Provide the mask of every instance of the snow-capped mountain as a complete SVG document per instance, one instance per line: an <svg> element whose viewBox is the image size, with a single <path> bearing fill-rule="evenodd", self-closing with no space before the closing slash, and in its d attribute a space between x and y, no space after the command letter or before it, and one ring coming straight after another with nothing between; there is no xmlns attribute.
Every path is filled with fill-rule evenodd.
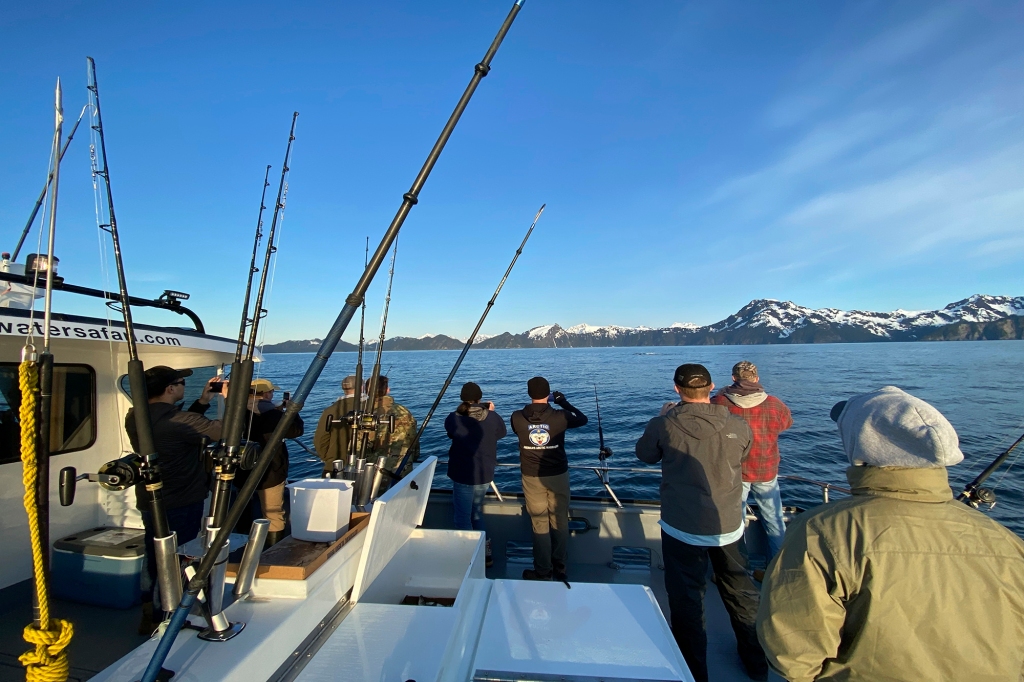
<svg viewBox="0 0 1024 682"><path fill-rule="evenodd" d="M1024 297L974 295L938 310L875 312L855 310L845 311L833 308L812 309L787 301L758 298L723 320L706 326L678 322L664 328L580 325L563 328L556 323L538 326L518 334L505 333L489 337L479 335L474 348L546 348L628 346L652 346L848 342L1022 338ZM420 338L396 337L385 341L385 350L441 350L462 348L465 341L443 335L426 335ZM312 342L289 341L265 348L265 352L303 352Z"/></svg>

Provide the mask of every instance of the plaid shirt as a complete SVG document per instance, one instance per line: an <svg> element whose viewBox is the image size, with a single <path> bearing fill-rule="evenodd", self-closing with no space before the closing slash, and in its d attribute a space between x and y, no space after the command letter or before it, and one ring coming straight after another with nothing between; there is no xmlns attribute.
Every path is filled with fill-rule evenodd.
<svg viewBox="0 0 1024 682"><path fill-rule="evenodd" d="M780 459L778 444L778 435L792 426L793 422L789 408L780 400L772 396L768 396L765 401L752 408L742 408L736 405L722 393L711 398L712 403L726 406L732 414L742 417L748 424L753 434L753 439L750 454L742 465L743 481L750 483L771 481L777 476Z"/></svg>

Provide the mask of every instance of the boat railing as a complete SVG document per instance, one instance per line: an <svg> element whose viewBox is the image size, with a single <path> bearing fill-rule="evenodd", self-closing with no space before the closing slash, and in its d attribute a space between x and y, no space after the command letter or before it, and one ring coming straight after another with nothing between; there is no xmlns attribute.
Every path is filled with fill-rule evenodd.
<svg viewBox="0 0 1024 682"><path fill-rule="evenodd" d="M569 465L569 470L588 470L594 473L618 508L623 508L622 504L612 487L610 474L614 472L661 476L661 469L652 467L616 467L599 464L597 465ZM816 486L820 489L823 503L828 503L830 499L830 491L834 491L847 494L852 494L850 489L830 483L793 475L779 475L778 479L800 482ZM503 496L496 483L492 481L490 485L492 490L499 501L503 501ZM498 463L497 467L512 468L520 468L520 463ZM439 459L439 463L448 461Z"/></svg>

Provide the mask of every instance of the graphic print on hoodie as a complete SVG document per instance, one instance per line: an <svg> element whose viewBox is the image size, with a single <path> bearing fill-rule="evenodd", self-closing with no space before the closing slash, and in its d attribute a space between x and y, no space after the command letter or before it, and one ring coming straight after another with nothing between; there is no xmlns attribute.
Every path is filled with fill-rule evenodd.
<svg viewBox="0 0 1024 682"><path fill-rule="evenodd" d="M583 426L588 423L588 418L567 402L562 402L563 409L555 409L545 403L532 403L513 413L511 417L512 429L519 439L519 445L522 475L538 477L559 475L568 471L568 463L564 445L565 430Z"/></svg>

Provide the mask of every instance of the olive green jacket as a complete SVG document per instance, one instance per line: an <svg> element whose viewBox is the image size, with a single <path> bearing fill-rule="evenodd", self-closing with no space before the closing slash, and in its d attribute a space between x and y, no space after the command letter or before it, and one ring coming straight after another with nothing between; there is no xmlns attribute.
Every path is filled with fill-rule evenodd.
<svg viewBox="0 0 1024 682"><path fill-rule="evenodd" d="M395 428L391 433L383 423L378 427L376 436L368 444L366 455L367 461L375 461L378 456L383 455L388 457L386 465L391 471L395 468L409 449L416 435L416 421L408 409L394 401L391 396L385 396L377 400L376 415L395 415ZM327 426L328 422L339 419L349 414L355 408L355 398L347 397L335 402L322 413L314 437L314 443L317 453L324 462L324 473L331 472L335 460L346 458L350 447L350 428L344 424L332 424L329 430ZM403 474L409 471L418 449L418 444Z"/></svg>
<svg viewBox="0 0 1024 682"><path fill-rule="evenodd" d="M768 569L763 585L757 621L757 632L771 666L790 682L818 680L911 681L970 680L974 682L1024 679L1024 541L987 516L953 499L945 468L927 469L860 467L847 469L853 497L804 513L787 530L785 542Z"/></svg>

